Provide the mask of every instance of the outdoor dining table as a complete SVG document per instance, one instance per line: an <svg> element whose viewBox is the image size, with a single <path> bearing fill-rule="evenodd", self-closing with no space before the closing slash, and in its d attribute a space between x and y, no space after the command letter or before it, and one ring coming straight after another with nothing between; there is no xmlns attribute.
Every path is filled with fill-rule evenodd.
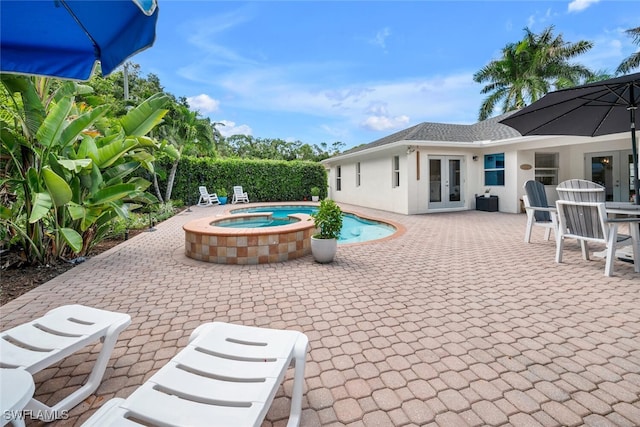
<svg viewBox="0 0 640 427"><path fill-rule="evenodd" d="M640 205L627 202L607 202L605 206L607 213L615 217L622 216L640 216ZM636 273L640 273L640 260L638 254L640 254L640 222L630 222L629 226L633 244L635 247L634 252L634 270Z"/></svg>

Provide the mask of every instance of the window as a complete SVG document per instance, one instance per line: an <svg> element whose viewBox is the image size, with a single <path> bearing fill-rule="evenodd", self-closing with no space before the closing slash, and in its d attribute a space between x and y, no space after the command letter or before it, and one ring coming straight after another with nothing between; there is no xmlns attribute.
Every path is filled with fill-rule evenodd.
<svg viewBox="0 0 640 427"><path fill-rule="evenodd" d="M341 166L337 166L336 169L336 191L341 191Z"/></svg>
<svg viewBox="0 0 640 427"><path fill-rule="evenodd" d="M504 174L505 170L504 157L504 153L500 153L496 154L484 155L484 180L486 186L504 186Z"/></svg>
<svg viewBox="0 0 640 427"><path fill-rule="evenodd" d="M394 156L392 160L392 168L393 172L392 177L392 186L397 188L400 184L400 165L399 156Z"/></svg>
<svg viewBox="0 0 640 427"><path fill-rule="evenodd" d="M558 185L558 169L559 160L558 162L559 154L557 153L535 153L535 180L545 185Z"/></svg>
<svg viewBox="0 0 640 427"><path fill-rule="evenodd" d="M356 186L359 187L361 183L361 176L360 174L361 170L361 166L360 162L357 162L356 165Z"/></svg>

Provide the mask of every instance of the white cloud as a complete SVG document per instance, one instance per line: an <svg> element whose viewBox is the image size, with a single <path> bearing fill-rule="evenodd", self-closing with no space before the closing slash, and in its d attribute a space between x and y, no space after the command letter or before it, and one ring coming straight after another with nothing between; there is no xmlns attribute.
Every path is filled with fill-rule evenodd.
<svg viewBox="0 0 640 427"><path fill-rule="evenodd" d="M360 124L363 128L376 131L380 131L405 127L409 122L409 116L403 115L393 117L389 114L386 102L378 102L371 105L367 110L370 115Z"/></svg>
<svg viewBox="0 0 640 427"><path fill-rule="evenodd" d="M296 75L304 75L309 67L316 72L328 75L335 73L334 68L340 65L309 64L305 65L289 64L285 67L253 69L237 69L225 75L219 75L215 82L219 86L216 91L225 91L225 108L242 109L254 111L262 111L266 114L283 113L303 114L320 117L338 127L364 127L381 130L424 121L467 124L475 122L483 97L480 93L480 86L473 82L472 73L454 74L446 76L420 77L395 81L367 81L336 86L319 87L321 79L307 76L308 83L296 83ZM226 133L223 126L221 132Z"/></svg>
<svg viewBox="0 0 640 427"><path fill-rule="evenodd" d="M574 0L569 3L568 8L568 12L572 13L573 12L580 12L586 9L592 5L600 1L598 0Z"/></svg>
<svg viewBox="0 0 640 427"><path fill-rule="evenodd" d="M370 39L369 42L373 45L381 47L382 49L386 49L386 40L391 34L391 30L387 27L386 27L377 32L374 38Z"/></svg>
<svg viewBox="0 0 640 427"><path fill-rule="evenodd" d="M227 137L234 135L252 135L253 131L252 131L251 127L245 124L241 125L236 125L234 121L222 120L217 123L220 123L224 126L218 126L216 127L222 136Z"/></svg>
<svg viewBox="0 0 640 427"><path fill-rule="evenodd" d="M383 116L370 116L360 125L363 127L370 130L381 131L393 129L397 129L406 127L409 122L409 117L405 115L395 117Z"/></svg>
<svg viewBox="0 0 640 427"><path fill-rule="evenodd" d="M212 98L208 95L204 94L202 94L195 96L191 97L187 97L187 101L189 104L192 110L198 111L203 114L209 114L207 113L217 112L219 109L220 102Z"/></svg>

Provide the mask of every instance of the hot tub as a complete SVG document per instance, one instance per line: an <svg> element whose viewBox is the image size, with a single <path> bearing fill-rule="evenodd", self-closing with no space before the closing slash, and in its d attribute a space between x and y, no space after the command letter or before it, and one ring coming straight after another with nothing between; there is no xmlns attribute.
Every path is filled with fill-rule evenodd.
<svg viewBox="0 0 640 427"><path fill-rule="evenodd" d="M237 214L203 218L191 221L183 226L185 233L185 255L190 258L213 263L226 264L261 264L286 261L304 256L310 253L310 238L314 231L314 224L312 218L306 214L291 214L284 225L276 225L264 226L274 220L271 212Z"/></svg>

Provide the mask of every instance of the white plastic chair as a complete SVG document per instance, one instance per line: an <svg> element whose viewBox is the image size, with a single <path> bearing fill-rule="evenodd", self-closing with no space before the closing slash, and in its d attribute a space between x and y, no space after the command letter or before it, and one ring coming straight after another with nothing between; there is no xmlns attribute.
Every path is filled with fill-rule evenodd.
<svg viewBox="0 0 640 427"><path fill-rule="evenodd" d="M132 322L128 314L112 312L80 305L66 305L52 310L42 317L0 333L0 365L4 368L22 369L34 374L58 362L89 345L102 341L102 347L92 370L85 384L55 405L50 407L37 400L32 398L25 408L44 421L49 422L63 415L63 411L68 411L92 394L98 387L102 379L109 359L116 343L119 333Z"/></svg>
<svg viewBox="0 0 640 427"><path fill-rule="evenodd" d="M199 186L200 197L197 206L209 206L215 204L219 204L219 200L217 194L208 192L205 186Z"/></svg>
<svg viewBox="0 0 640 427"><path fill-rule="evenodd" d="M589 260L589 253L588 242L606 244L606 253L605 276L612 276L613 272L616 249L620 247L633 244L633 252L635 263L640 259L637 252L638 242L634 242L631 236L618 233L618 223L640 223L640 218L608 218L604 202L583 202L563 200L558 200L556 204L558 212L559 227L557 236L556 255L556 263L562 263L564 238L575 238L580 242L583 259Z"/></svg>
<svg viewBox="0 0 640 427"><path fill-rule="evenodd" d="M233 190L232 204L235 204L241 202L245 203L249 203L249 199L247 193L243 191L243 187L241 186L235 186L234 185Z"/></svg>
<svg viewBox="0 0 640 427"><path fill-rule="evenodd" d="M278 330L214 322L201 325L192 334L188 345L126 399L115 398L108 401L83 425L100 427L129 425L134 426L135 420L143 420L145 425L223 427L260 426L290 365L295 366L288 427L298 426L300 422L305 363L308 339L302 332L288 330Z"/></svg>

